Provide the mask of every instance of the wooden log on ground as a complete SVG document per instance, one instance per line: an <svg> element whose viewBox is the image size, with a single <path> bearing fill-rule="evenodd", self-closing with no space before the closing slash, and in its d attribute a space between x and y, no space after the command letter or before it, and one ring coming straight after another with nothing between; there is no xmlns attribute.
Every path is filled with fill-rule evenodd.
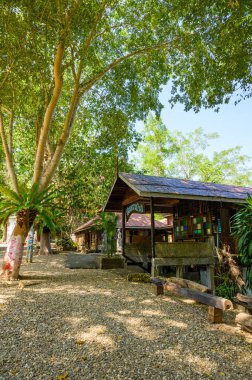
<svg viewBox="0 0 252 380"><path fill-rule="evenodd" d="M252 308L252 298L251 296L247 296L239 293L237 293L236 298L236 300L242 303L242 304L246 304L247 306Z"/></svg>
<svg viewBox="0 0 252 380"><path fill-rule="evenodd" d="M202 292L207 293L211 293L211 289L206 286L203 285L190 280L185 279L176 277L171 277L166 280L168 281L177 284L184 288L189 288Z"/></svg>
<svg viewBox="0 0 252 380"><path fill-rule="evenodd" d="M163 287L165 291L177 294L177 295L181 295L181 286L179 284L171 282L166 282Z"/></svg>
<svg viewBox="0 0 252 380"><path fill-rule="evenodd" d="M188 288L184 288L177 284L170 282L166 282L164 285L164 290L167 291L189 298L201 303L223 310L229 310L233 309L233 305L231 301L227 299L210 294L201 292L193 289Z"/></svg>
<svg viewBox="0 0 252 380"><path fill-rule="evenodd" d="M215 307L215 308L223 310L229 310L233 309L233 305L231 301L227 299L210 294L206 293L203 293L192 289L186 288L181 288L181 295L195 300L206 305Z"/></svg>
<svg viewBox="0 0 252 380"><path fill-rule="evenodd" d="M252 316L250 314L244 313L239 313L236 317L235 322L241 326L241 328L251 333L252 333Z"/></svg>

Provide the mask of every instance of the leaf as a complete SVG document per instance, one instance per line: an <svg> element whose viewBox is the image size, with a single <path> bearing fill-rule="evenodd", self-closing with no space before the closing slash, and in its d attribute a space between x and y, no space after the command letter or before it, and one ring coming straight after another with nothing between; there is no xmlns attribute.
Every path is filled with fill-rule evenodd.
<svg viewBox="0 0 252 380"><path fill-rule="evenodd" d="M67 373L63 373L63 374L57 376L57 380L66 380L68 378L68 374Z"/></svg>

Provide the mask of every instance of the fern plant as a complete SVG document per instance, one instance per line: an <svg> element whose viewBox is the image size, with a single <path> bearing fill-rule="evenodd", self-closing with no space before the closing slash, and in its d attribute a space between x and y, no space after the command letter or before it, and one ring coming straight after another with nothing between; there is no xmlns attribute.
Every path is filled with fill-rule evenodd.
<svg viewBox="0 0 252 380"><path fill-rule="evenodd" d="M241 209L234 215L231 221L232 234L237 238L238 242L238 249L242 264L247 267L246 276L246 284L248 288L252 289L252 198L249 194L248 196L246 205L242 205Z"/></svg>
<svg viewBox="0 0 252 380"><path fill-rule="evenodd" d="M0 223L5 224L11 215L17 215L17 222L21 224L26 223L30 226L38 214L45 225L47 225L50 229L54 229L55 225L53 221L53 213L52 211L55 206L55 199L57 196L57 192L50 186L40 192L39 189L38 184L34 184L30 189L24 185L20 186L20 190L18 194L6 186L0 184Z"/></svg>

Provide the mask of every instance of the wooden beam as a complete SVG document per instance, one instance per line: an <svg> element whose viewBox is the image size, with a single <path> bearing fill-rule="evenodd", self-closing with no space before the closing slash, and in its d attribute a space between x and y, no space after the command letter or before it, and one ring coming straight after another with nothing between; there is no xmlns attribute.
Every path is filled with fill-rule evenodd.
<svg viewBox="0 0 252 380"><path fill-rule="evenodd" d="M214 264L214 257L173 257L169 258L155 258L155 266L172 266L183 265L181 266L188 265L209 265Z"/></svg>
<svg viewBox="0 0 252 380"><path fill-rule="evenodd" d="M155 229L154 212L154 208L153 199L151 196L150 200L150 204L151 218L151 246L152 258L155 258Z"/></svg>
<svg viewBox="0 0 252 380"><path fill-rule="evenodd" d="M125 198L122 203L123 206L130 205L128 204L134 203L140 200L141 198L137 195L132 195L130 196Z"/></svg>
<svg viewBox="0 0 252 380"><path fill-rule="evenodd" d="M125 208L126 210L125 206L123 206L122 211L122 255L126 254L125 253L125 233L126 229L125 228L126 224L125 217Z"/></svg>
<svg viewBox="0 0 252 380"><path fill-rule="evenodd" d="M210 294L206 293L203 293L192 289L186 288L181 288L181 292L180 293L181 295L195 300L201 303L206 304L215 308L223 310L229 310L233 309L233 305L231 301L227 299Z"/></svg>

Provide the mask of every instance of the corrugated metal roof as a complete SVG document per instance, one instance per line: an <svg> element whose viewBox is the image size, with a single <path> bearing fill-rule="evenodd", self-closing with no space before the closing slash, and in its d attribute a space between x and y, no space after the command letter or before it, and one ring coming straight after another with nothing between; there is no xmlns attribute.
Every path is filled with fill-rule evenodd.
<svg viewBox="0 0 252 380"><path fill-rule="evenodd" d="M248 194L252 195L252 188L221 184L211 183L181 179L170 178L124 173L119 173L119 177L141 196L146 196L152 194L155 196L185 196L205 198L219 198L225 200L232 200L241 201L246 199Z"/></svg>

